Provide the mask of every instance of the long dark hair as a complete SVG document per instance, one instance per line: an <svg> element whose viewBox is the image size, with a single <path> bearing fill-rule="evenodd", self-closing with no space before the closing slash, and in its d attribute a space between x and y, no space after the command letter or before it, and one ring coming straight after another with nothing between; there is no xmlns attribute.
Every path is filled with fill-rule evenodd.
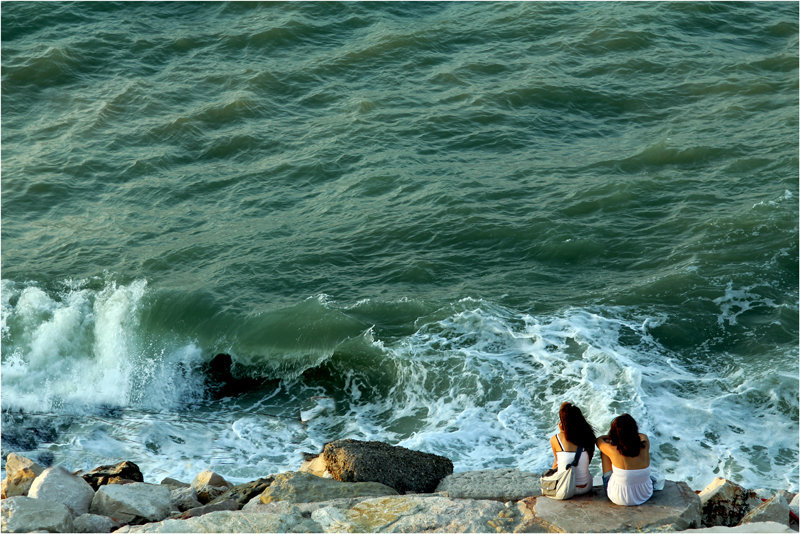
<svg viewBox="0 0 800 534"><path fill-rule="evenodd" d="M568 441L585 449L591 460L594 451L596 438L594 430L584 417L580 409L568 402L563 402L559 410L559 416L562 429Z"/></svg>
<svg viewBox="0 0 800 534"><path fill-rule="evenodd" d="M639 433L638 426L633 417L628 414L622 414L612 421L609 432L609 440L618 450L623 456L634 457L638 456L643 445Z"/></svg>

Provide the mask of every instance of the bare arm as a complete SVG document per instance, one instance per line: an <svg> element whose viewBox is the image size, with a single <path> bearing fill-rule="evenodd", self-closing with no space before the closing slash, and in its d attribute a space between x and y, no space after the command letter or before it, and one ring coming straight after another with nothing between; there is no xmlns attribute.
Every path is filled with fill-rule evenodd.
<svg viewBox="0 0 800 534"><path fill-rule="evenodd" d="M604 454L609 455L609 451L612 450L616 451L616 447L613 446L609 440L609 435L602 435L597 438L596 441L597 448Z"/></svg>

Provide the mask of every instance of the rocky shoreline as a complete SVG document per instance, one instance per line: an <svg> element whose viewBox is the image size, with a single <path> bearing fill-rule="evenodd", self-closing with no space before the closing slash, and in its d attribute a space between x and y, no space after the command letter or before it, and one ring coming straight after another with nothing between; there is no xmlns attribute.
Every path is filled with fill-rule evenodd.
<svg viewBox="0 0 800 534"><path fill-rule="evenodd" d="M2 489L2 532L453 532L629 532L634 531L751 532L797 532L798 495L784 490L765 497L719 477L701 491L692 490L685 482L671 480L646 503L637 507L614 506L605 496L601 486L589 493L563 502L540 496L539 474L512 469L473 471L454 474L452 461L444 457L377 442L339 440L327 444L321 454L307 459L299 471L273 474L245 484L233 485L212 471L200 472L190 484L168 478L158 483L145 482L139 468L130 460L84 472L71 473L60 466L45 468L15 453L8 454Z"/></svg>

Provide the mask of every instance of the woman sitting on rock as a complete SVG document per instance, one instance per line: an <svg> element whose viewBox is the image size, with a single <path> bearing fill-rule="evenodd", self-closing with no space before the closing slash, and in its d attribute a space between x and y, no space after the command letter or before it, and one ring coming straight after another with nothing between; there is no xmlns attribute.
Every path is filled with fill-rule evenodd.
<svg viewBox="0 0 800 534"><path fill-rule="evenodd" d="M636 421L628 414L623 414L613 420L608 435L597 437L597 446L601 453L604 486L608 497L614 504L626 506L641 505L653 495L653 482L651 478L649 449L650 443L646 435L639 433Z"/></svg>
<svg viewBox="0 0 800 534"><path fill-rule="evenodd" d="M583 447L583 451L579 460L575 473L576 495L587 493L592 490L592 477L589 471L589 465L595 449L595 434L593 428L585 419L580 409L568 402L564 402L560 407L558 428L559 432L550 439L551 446L555 457L553 468L562 471L574 461L576 451L579 446Z"/></svg>

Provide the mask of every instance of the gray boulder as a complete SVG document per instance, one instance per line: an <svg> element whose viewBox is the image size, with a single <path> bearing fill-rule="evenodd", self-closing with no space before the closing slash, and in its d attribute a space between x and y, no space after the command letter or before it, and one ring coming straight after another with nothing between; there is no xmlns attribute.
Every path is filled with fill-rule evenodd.
<svg viewBox="0 0 800 534"><path fill-rule="evenodd" d="M303 472L290 472L276 475L272 484L264 490L260 497L262 503L267 504L277 501L286 501L294 503L325 501L333 499L359 497L371 497L398 494L393 488L374 482L345 483L332 479L327 479Z"/></svg>
<svg viewBox="0 0 800 534"><path fill-rule="evenodd" d="M71 511L62 503L22 496L15 496L1 500L0 505L1 510L0 531L12 533L19 532L73 532L74 528Z"/></svg>
<svg viewBox="0 0 800 534"><path fill-rule="evenodd" d="M95 493L91 486L83 479L68 472L63 467L55 466L44 470L33 482L28 493L28 497L62 503L69 508L71 513L75 516L87 513Z"/></svg>
<svg viewBox="0 0 800 534"><path fill-rule="evenodd" d="M6 473L7 477L3 479L0 485L0 495L3 499L14 496L26 496L35 478L43 472L45 468L32 460L16 454L12 452L8 454L6 461Z"/></svg>
<svg viewBox="0 0 800 534"><path fill-rule="evenodd" d="M524 517L522 531L579 532L624 532L675 531L698 527L701 522L700 499L686 483L666 480L663 490L657 491L648 501L641 505L628 507L615 505L606 496L601 486L593 489L590 493L562 501L542 496L526 498L517 504Z"/></svg>
<svg viewBox="0 0 800 534"><path fill-rule="evenodd" d="M443 456L412 450L375 441L360 441L347 439L330 442L324 446L323 455L327 469L334 479L346 482L378 482L395 489L400 493L414 492L419 493L434 492L441 480L453 472L453 463Z"/></svg>
<svg viewBox="0 0 800 534"><path fill-rule="evenodd" d="M171 509L181 512L198 507L202 505L197 498L196 492L193 487L188 486L171 489L169 489L170 495L170 505Z"/></svg>
<svg viewBox="0 0 800 534"><path fill-rule="evenodd" d="M540 475L515 469L508 468L476 471L471 471L449 475L442 480L435 491L453 499L485 499L503 501L517 501L527 497L540 495Z"/></svg>
<svg viewBox="0 0 800 534"><path fill-rule="evenodd" d="M94 514L83 514L73 519L74 528L74 532L81 533L108 533L121 525L117 522L108 517Z"/></svg>
<svg viewBox="0 0 800 534"><path fill-rule="evenodd" d="M779 493L767 501L752 509L743 517L740 524L744 525L747 524L765 522L774 522L779 523L785 526L789 526L790 518L790 513L789 505L783 495Z"/></svg>
<svg viewBox="0 0 800 534"><path fill-rule="evenodd" d="M716 526L734 526L738 524L750 509L760 505L761 501L753 491L748 490L729 480L718 477L699 493L703 517L702 524L707 527Z"/></svg>
<svg viewBox="0 0 800 534"><path fill-rule="evenodd" d="M92 513L106 516L126 524L134 524L153 521L159 521L167 517L170 511L170 492L167 486L135 482L126 485L112 484L101 486L96 493L90 508Z"/></svg>

